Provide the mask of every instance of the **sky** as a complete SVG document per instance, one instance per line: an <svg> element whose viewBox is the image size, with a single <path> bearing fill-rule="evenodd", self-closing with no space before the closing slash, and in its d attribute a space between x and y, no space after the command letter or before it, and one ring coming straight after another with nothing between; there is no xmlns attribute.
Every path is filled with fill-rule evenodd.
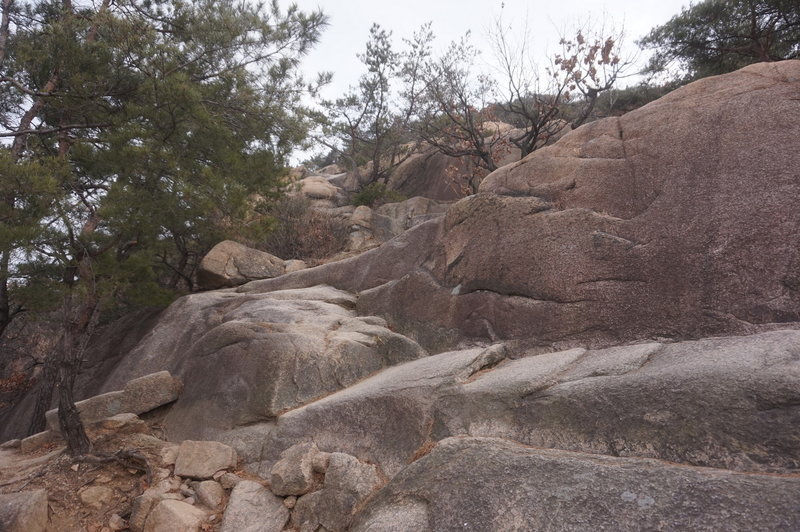
<svg viewBox="0 0 800 532"><path fill-rule="evenodd" d="M333 82L322 92L325 98L334 98L343 94L349 86L357 83L362 67L356 55L363 51L373 21L391 32L399 48L402 38L411 36L420 25L430 20L437 44L440 49L470 30L472 43L482 50L487 60L491 54L487 34L494 20L502 14L503 25L513 31L520 30L527 20L534 50L542 56L537 59L541 62L555 53L560 33L569 34L568 29L577 27L588 22L590 26L605 25L624 30L630 52L638 50L633 43L656 25L662 24L688 6L687 0L394 0L294 0L300 8L307 11L319 8L329 16L330 24L321 37L321 41L304 61L304 69L311 78L316 72L329 71L334 73ZM644 63L642 56L638 62Z"/></svg>

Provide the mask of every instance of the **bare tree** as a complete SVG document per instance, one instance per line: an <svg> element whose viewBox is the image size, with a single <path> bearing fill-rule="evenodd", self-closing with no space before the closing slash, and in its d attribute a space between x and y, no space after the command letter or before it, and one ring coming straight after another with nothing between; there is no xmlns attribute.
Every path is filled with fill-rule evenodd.
<svg viewBox="0 0 800 532"><path fill-rule="evenodd" d="M476 71L476 61L479 53L470 42L469 32L457 42L453 42L442 56L427 61L424 68L424 95L418 108L415 131L423 141L449 157L472 157L478 166L490 172L497 168L497 150L501 148L503 138L497 128L491 127L489 122L495 122L489 108L495 93L496 83L490 76Z"/></svg>
<svg viewBox="0 0 800 532"><path fill-rule="evenodd" d="M519 133L511 135L509 139L520 151L522 158L547 143L569 125L573 128L580 126L589 118L595 106L599 94L612 88L623 70L631 62L620 60L620 49L623 33L606 36L602 30L598 34L580 27L573 38L562 37L559 42L560 50L546 67L542 67L533 60L529 30L526 22L518 39L513 39L511 29L504 27L502 20L497 18L489 34L501 82L503 98L498 105L507 119L518 128ZM564 111L566 105L575 103L579 96L583 101L577 102L580 110L571 122L566 121Z"/></svg>

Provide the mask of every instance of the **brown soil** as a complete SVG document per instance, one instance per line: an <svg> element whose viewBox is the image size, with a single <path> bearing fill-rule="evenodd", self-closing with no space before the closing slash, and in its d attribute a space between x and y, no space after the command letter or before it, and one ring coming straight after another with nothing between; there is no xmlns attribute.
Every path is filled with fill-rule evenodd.
<svg viewBox="0 0 800 532"><path fill-rule="evenodd" d="M98 463L76 461L66 453L64 447L52 444L33 453L24 454L18 449L0 449L0 493L10 493L40 489L48 491L50 528L54 532L77 531L84 532L111 532L109 524L114 513L126 520L130 516L133 499L141 494L147 487L147 475L139 469L113 461ZM94 443L96 453L111 454L121 450L135 450L146 457L150 467L157 467L158 463L156 456L160 445L157 440L140 434L130 434L97 439Z"/></svg>

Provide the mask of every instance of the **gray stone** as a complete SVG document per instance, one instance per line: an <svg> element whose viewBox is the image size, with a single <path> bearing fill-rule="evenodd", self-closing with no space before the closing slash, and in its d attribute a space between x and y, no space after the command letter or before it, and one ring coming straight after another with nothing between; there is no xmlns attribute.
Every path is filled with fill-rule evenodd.
<svg viewBox="0 0 800 532"><path fill-rule="evenodd" d="M208 480L196 484L195 489L199 502L212 510L218 509L221 505L225 496L224 490L220 483L212 480Z"/></svg>
<svg viewBox="0 0 800 532"><path fill-rule="evenodd" d="M333 449L353 455L377 464L390 477L405 466L426 443L432 432L429 408L440 394L451 393L455 385L486 368L498 364L506 355L501 345L486 349L479 348L436 355L387 369L346 389L326 397L307 406L282 415L274 429L270 430L262 446L263 452L251 467L263 476L268 476L281 451L299 443L310 441L325 449Z"/></svg>
<svg viewBox="0 0 800 532"><path fill-rule="evenodd" d="M242 479L234 473L225 473L219 478L219 482L224 489L229 490L234 488Z"/></svg>
<svg viewBox="0 0 800 532"><path fill-rule="evenodd" d="M237 461L236 451L227 445L214 441L198 441L186 440L181 443L175 465L175 475L197 479L210 479L217 471L235 468Z"/></svg>
<svg viewBox="0 0 800 532"><path fill-rule="evenodd" d="M126 411L138 414L144 413L175 401L179 396L181 386L180 382L173 378L168 371L161 371L130 380L124 387Z"/></svg>
<svg viewBox="0 0 800 532"><path fill-rule="evenodd" d="M106 486L89 486L79 491L79 497L83 503L96 509L100 509L109 506L114 497L114 490Z"/></svg>
<svg viewBox="0 0 800 532"><path fill-rule="evenodd" d="M282 412L312 401L360 380L382 368L426 355L419 345L371 320L355 316L355 296L347 292L322 286L305 289L292 289L260 294L240 294L228 292L210 292L191 295L176 302L168 309L156 330L117 370L122 374L166 365L186 383L182 396L169 410L165 421L171 440L196 439L223 440L226 432L275 418ZM246 455L248 445L260 448L258 438L238 448Z"/></svg>
<svg viewBox="0 0 800 532"><path fill-rule="evenodd" d="M435 402L433 440L453 435L504 437L533 446L574 450L616 456L633 456L657 458L680 463L755 472L795 472L800 470L800 413L796 406L800 400L800 366L797 347L800 343L800 331L777 331L744 337L720 338L670 344L642 344L582 352L577 350L527 357L504 364L463 385L458 392Z"/></svg>
<svg viewBox="0 0 800 532"><path fill-rule="evenodd" d="M144 528L144 532L199 532L201 528L209 515L201 509L181 501L166 499L168 500L161 500L153 509L148 516Z"/></svg>
<svg viewBox="0 0 800 532"><path fill-rule="evenodd" d="M220 532L280 532L289 520L289 511L283 504L283 500L273 494L267 489L255 482L247 480L241 480L233 490L220 527Z"/></svg>
<svg viewBox="0 0 800 532"><path fill-rule="evenodd" d="M1 444L0 445L0 449L19 449L21 446L21 439L12 439L6 441Z"/></svg>
<svg viewBox="0 0 800 532"><path fill-rule="evenodd" d="M295 507L295 519L302 530L318 530L320 526L327 530L346 530L357 508L375 491L381 487L382 481L375 466L358 461L355 457L342 453L332 453L322 489L299 498Z"/></svg>
<svg viewBox="0 0 800 532"><path fill-rule="evenodd" d="M129 527L128 523L118 514L114 513L109 519L108 526L112 531L118 531L123 530Z"/></svg>
<svg viewBox="0 0 800 532"><path fill-rule="evenodd" d="M162 466L174 465L177 459L178 454L180 446L176 444L169 444L164 446L161 450L159 454L159 459Z"/></svg>
<svg viewBox="0 0 800 532"><path fill-rule="evenodd" d="M0 529L4 532L46 532L48 524L48 498L45 490L33 490L14 493L0 494Z"/></svg>
<svg viewBox="0 0 800 532"><path fill-rule="evenodd" d="M606 457L558 450L537 449L498 439L451 438L439 443L431 453L404 469L366 505L351 528L355 532L371 530L413 531L488 530L702 530L796 530L800 525L800 478L758 474L744 474L715 469L681 466L656 460Z"/></svg>
<svg viewBox="0 0 800 532"><path fill-rule="evenodd" d="M210 250L202 260L198 269L197 277L199 286L203 289L214 289L235 286L257 279L271 278L282 275L284 271L284 260L267 253L253 249L233 241L227 240L219 243Z"/></svg>
<svg viewBox="0 0 800 532"><path fill-rule="evenodd" d="M319 479L315 478L313 465L315 458L320 452L314 443L301 443L284 450L276 464L272 467L270 475L270 488L273 493L280 496L301 495L309 492L318 487Z"/></svg>

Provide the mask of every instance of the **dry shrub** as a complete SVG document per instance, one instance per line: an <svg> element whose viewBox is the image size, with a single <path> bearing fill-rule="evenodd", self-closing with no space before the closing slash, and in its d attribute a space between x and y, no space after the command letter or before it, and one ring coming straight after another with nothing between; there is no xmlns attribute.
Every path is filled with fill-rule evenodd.
<svg viewBox="0 0 800 532"><path fill-rule="evenodd" d="M319 260L328 258L344 250L348 244L349 228L347 221L339 217L312 208L310 201L298 195L281 198L270 209L270 214L277 222L263 244L264 250L284 259Z"/></svg>

